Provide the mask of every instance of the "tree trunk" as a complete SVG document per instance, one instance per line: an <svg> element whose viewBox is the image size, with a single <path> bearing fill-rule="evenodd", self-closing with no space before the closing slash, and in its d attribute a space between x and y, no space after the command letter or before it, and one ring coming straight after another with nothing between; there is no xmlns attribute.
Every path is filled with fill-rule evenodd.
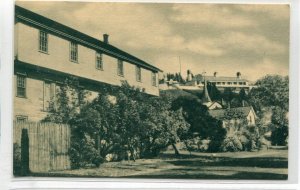
<svg viewBox="0 0 300 190"><path fill-rule="evenodd" d="M175 155L180 155L180 154L175 144L172 144L172 146L175 152Z"/></svg>

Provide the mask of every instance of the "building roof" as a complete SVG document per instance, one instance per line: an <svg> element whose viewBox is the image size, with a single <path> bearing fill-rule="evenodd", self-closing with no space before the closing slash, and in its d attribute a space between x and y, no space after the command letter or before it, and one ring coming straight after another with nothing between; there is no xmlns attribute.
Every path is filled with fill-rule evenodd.
<svg viewBox="0 0 300 190"><path fill-rule="evenodd" d="M19 21L35 27L40 28L56 35L76 42L93 49L98 50L104 53L122 60L127 61L155 72L161 71L160 69L132 55L126 52L121 50L116 47L92 37L74 29L67 26L45 17L28 10L16 5L15 8L15 18L17 23Z"/></svg>
<svg viewBox="0 0 300 190"><path fill-rule="evenodd" d="M245 82L249 81L246 79L235 77L219 76L204 76L200 74L196 74L192 80L193 81L199 81L204 82L202 81L206 80L210 82L223 82L221 81L228 82Z"/></svg>
<svg viewBox="0 0 300 190"><path fill-rule="evenodd" d="M205 80L204 88L204 92L202 98L202 103L204 103L211 102L211 101L207 88L207 83Z"/></svg>
<svg viewBox="0 0 300 190"><path fill-rule="evenodd" d="M214 77L216 76L205 76L204 79L210 82L222 81L227 82L227 81L232 82L230 81L235 82L245 82L249 80L247 80L242 78L232 77L218 76Z"/></svg>
<svg viewBox="0 0 300 190"><path fill-rule="evenodd" d="M236 108L224 109L208 110L210 115L215 118L221 120L226 119L226 115L229 111L230 112L233 114L231 117L232 118L238 117L236 116L247 117L252 109L253 112L253 108L251 107L238 107Z"/></svg>

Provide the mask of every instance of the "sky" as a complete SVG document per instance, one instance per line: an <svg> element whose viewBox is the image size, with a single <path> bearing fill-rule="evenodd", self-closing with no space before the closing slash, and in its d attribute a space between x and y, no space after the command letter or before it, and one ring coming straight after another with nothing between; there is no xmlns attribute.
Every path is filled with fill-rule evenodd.
<svg viewBox="0 0 300 190"><path fill-rule="evenodd" d="M166 73L180 72L180 67L184 78L188 69L195 75L205 73L212 76L215 71L220 76L236 76L236 72L241 72L243 78L254 81L268 74L289 75L289 35L290 9L288 5L238 4L168 3L120 3L80 2L28 2L20 1L16 4L101 40L104 33L109 34L109 43L161 69Z"/></svg>

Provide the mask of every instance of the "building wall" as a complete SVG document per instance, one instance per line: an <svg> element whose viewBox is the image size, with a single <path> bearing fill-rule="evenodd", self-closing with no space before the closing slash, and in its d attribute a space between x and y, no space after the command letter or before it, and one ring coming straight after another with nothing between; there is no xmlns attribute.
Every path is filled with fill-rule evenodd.
<svg viewBox="0 0 300 190"><path fill-rule="evenodd" d="M153 86L151 76L152 71L142 68L141 67L142 79L141 83L136 81L136 76L135 65L124 61L123 63L124 67L124 76L119 76L117 73L117 59L113 57L103 54L103 70L99 70L95 68L96 56L96 51L94 50L78 44L78 63L70 62L70 41L48 33L48 53L43 53L39 51L39 30L33 27L18 22L15 27L16 36L15 40L15 52L17 52L18 60L32 64L82 77L115 85L120 85L122 80L127 80L130 85L142 88L144 88L146 93L154 95L159 95L158 84L158 75L156 79L157 86Z"/></svg>
<svg viewBox="0 0 300 190"><path fill-rule="evenodd" d="M46 117L47 113L47 112L43 111L43 87L44 83L42 80L38 80L30 78L26 78L26 96L25 98L21 98L16 96L16 85L13 86L15 86L14 93L15 98L14 99L14 114L15 118L16 120L16 116L27 116L29 120L34 121L38 121ZM14 84L16 84L16 75L14 75Z"/></svg>
<svg viewBox="0 0 300 190"><path fill-rule="evenodd" d="M44 92L44 82L46 82L42 79L36 79L36 77L28 76L26 78L26 97L19 97L15 94L17 93L16 84L17 77L18 76L14 75L14 87L15 85L14 92L14 119L16 119L18 115L19 116L24 116L28 117L28 120L33 121L39 121L43 119L47 116L48 112L44 109ZM94 99L98 96L98 93L93 91L89 90L87 94L86 95L87 100L91 102ZM55 83L55 80L51 82ZM56 89L58 89L58 86L56 86Z"/></svg>
<svg viewBox="0 0 300 190"><path fill-rule="evenodd" d="M248 115L247 118L248 124L251 125L255 125L255 120L256 116L255 118L255 113L251 110Z"/></svg>

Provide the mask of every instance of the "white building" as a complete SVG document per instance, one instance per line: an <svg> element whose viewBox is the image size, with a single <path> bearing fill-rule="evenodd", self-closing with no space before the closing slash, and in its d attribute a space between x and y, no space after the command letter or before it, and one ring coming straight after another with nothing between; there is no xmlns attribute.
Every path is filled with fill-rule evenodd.
<svg viewBox="0 0 300 190"><path fill-rule="evenodd" d="M15 44L14 49L15 53L14 74L15 85L14 114L16 120L30 120L37 121L42 119L47 115L50 99L54 96L55 92L56 86L64 81L66 77L71 76L76 77L83 88L92 92L99 92L103 86L108 85L120 86L123 81L127 81L130 85L144 89L146 94L157 96L159 95L158 82L158 75L159 69L152 65L110 44L107 33L104 36L103 42L62 24L37 14L16 5L15 10Z"/></svg>

